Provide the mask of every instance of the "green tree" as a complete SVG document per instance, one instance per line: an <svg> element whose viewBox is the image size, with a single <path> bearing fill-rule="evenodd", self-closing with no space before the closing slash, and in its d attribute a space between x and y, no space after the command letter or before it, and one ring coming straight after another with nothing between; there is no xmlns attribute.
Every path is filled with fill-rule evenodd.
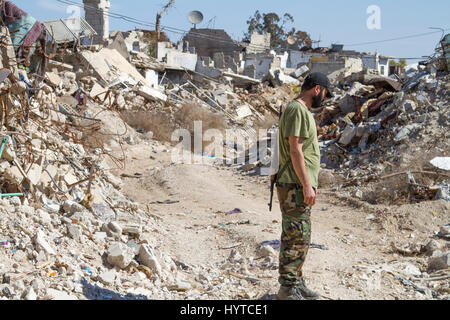
<svg viewBox="0 0 450 320"><path fill-rule="evenodd" d="M399 62L402 68L405 69L407 65L406 59L400 59Z"/></svg>
<svg viewBox="0 0 450 320"><path fill-rule="evenodd" d="M264 33L271 33L271 48L278 48L286 42L289 36L293 36L296 41L298 46L302 45L311 46L312 42L309 35L306 32L298 30L295 27L288 31L287 24L293 24L294 20L293 16L286 12L281 19L276 13L260 13L258 9L252 18L251 16L247 22L248 28L248 32L244 34L244 40L249 41L253 32Z"/></svg>
<svg viewBox="0 0 450 320"><path fill-rule="evenodd" d="M390 66L399 66L404 69L406 68L407 64L407 63L406 59L399 59L397 63L395 60L391 60L390 62Z"/></svg>

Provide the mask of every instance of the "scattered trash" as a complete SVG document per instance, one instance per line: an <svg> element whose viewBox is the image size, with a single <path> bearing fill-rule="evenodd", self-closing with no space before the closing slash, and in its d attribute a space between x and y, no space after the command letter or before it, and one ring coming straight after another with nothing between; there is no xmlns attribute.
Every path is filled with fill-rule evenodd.
<svg viewBox="0 0 450 320"><path fill-rule="evenodd" d="M230 215L239 213L243 213L243 211L241 209L237 208L235 209L225 213L225 215Z"/></svg>
<svg viewBox="0 0 450 320"><path fill-rule="evenodd" d="M82 269L82 271L86 272L84 273L88 275L92 275L92 274L91 270L87 267L85 268Z"/></svg>

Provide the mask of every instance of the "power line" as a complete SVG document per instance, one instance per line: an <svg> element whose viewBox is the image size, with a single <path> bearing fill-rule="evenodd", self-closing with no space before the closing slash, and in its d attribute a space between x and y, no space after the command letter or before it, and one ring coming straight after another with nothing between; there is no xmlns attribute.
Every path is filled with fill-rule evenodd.
<svg viewBox="0 0 450 320"><path fill-rule="evenodd" d="M161 29L165 31L177 34L184 35L188 34L195 38L211 40L218 42L232 44L236 44L240 41L231 41L216 37L212 35L208 35L191 30L189 31L168 26L161 25ZM352 44L346 44L343 46L349 47L388 42L401 40L420 37L438 33L442 31L434 31L432 32L412 35L406 36L383 40ZM149 27L156 27L155 23L148 22L124 15L111 12L108 12L106 15L113 18L125 20L125 21L136 24ZM98 9L95 7L85 5L69 0L55 0L62 3L63 3L77 6L81 8L85 8ZM252 48L253 47L264 49L269 49L265 46L252 44ZM450 31L450 27L442 30L446 31ZM414 58L407 58L412 60ZM418 60L423 58L417 58Z"/></svg>
<svg viewBox="0 0 450 320"><path fill-rule="evenodd" d="M219 38L211 35L207 35L197 32L191 30L191 31L180 29L174 27L166 26L161 25L161 29L165 31L178 34L186 35L188 32L190 36L197 38L201 38L205 39L212 40L219 42L231 44L231 43L236 44L237 41L231 41L222 39L224 38ZM143 21L132 17L111 12L104 14L112 18L121 19L133 23L140 25L154 28L157 25L154 23ZM83 8L98 9L95 7L90 6L86 5L83 5L79 3L68 0L56 0L59 2L66 4L74 5ZM254 47L267 48L262 46L254 45Z"/></svg>
<svg viewBox="0 0 450 320"><path fill-rule="evenodd" d="M433 31L435 32L431 32L425 33L412 35L389 39L376 41L367 42L354 44L346 44L345 46L347 47L364 45L371 44L381 43L393 41L408 39L413 38L420 37L433 34L440 33L442 32L440 31ZM443 30L446 31L450 30L450 28L446 29Z"/></svg>

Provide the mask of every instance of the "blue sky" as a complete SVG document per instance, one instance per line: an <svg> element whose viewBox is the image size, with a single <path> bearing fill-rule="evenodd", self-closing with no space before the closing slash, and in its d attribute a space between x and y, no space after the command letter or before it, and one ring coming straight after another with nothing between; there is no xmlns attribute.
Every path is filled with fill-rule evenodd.
<svg viewBox="0 0 450 320"><path fill-rule="evenodd" d="M162 24L184 30L189 30L191 26L186 17L191 10L199 10L203 12L205 19L197 28L208 27L226 30L234 40L241 40L247 28L246 21L257 10L264 13L273 12L283 15L286 11L296 19L292 26L309 33L314 40L321 40L320 46L328 46L332 43L341 43L347 45L383 40L438 31L429 29L430 26L447 29L446 33L450 33L450 1L446 0L389 0L328 0L316 1L282 0L175 0L175 5L163 16ZM434 53L434 49L441 37L441 32L430 35L388 42L344 47L351 50L378 52L384 55L406 58L428 56ZM169 1L163 0L111 0L111 12L117 13L153 23L157 13ZM20 7L41 21L63 18L71 16L66 12L67 6L55 0L12 0ZM367 8L371 5L376 5L380 8L381 18L381 30L368 30L367 25L368 15ZM111 30L128 30L145 27L122 20L111 18ZM172 41L179 41L183 35L170 32L166 32ZM83 0L71 0L80 3Z"/></svg>

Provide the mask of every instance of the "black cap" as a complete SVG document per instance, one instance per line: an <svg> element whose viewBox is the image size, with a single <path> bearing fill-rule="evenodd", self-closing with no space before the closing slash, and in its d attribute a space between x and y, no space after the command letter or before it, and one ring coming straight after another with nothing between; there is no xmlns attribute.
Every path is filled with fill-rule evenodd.
<svg viewBox="0 0 450 320"><path fill-rule="evenodd" d="M327 89L327 97L329 98L333 98L334 96L332 92L332 89L331 84L328 78L325 74L318 72L314 72L309 75L305 80L304 85L307 85L312 87L316 85L322 86L323 87Z"/></svg>

